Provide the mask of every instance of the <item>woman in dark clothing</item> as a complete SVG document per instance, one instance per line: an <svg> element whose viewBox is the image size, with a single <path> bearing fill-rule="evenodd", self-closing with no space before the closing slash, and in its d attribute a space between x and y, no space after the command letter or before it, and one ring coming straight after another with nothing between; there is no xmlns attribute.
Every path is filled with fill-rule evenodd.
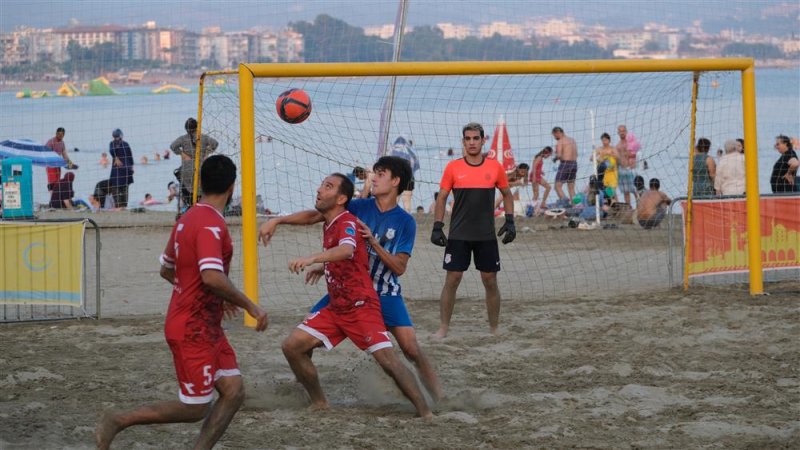
<svg viewBox="0 0 800 450"><path fill-rule="evenodd" d="M775 149L781 154L780 158L774 164L770 179L770 183L773 193L777 193L796 192L800 191L797 182L797 173L800 162L789 137L780 134L776 139Z"/></svg>
<svg viewBox="0 0 800 450"><path fill-rule="evenodd" d="M109 181L110 190L116 208L126 208L128 201L128 186L134 182L133 177L134 170L133 168L134 162L131 149L128 143L122 139L124 133L119 129L115 129L112 133L113 140L109 143L109 152L112 158L112 166Z"/></svg>

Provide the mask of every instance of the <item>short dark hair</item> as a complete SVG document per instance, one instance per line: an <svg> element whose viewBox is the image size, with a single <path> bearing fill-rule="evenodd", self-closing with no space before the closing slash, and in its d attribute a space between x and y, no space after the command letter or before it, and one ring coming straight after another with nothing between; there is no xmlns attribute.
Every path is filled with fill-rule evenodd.
<svg viewBox="0 0 800 450"><path fill-rule="evenodd" d="M344 205L345 209L349 205L350 199L354 196L355 188L353 183L346 175L337 172L330 175L340 178L341 182L340 183L339 189L337 194L341 195L345 195L347 200Z"/></svg>
<svg viewBox="0 0 800 450"><path fill-rule="evenodd" d="M634 178L634 185L637 190L644 190L644 178L640 175L636 175Z"/></svg>
<svg viewBox="0 0 800 450"><path fill-rule="evenodd" d="M201 174L200 176L202 191L207 194L224 194L236 180L236 166L230 158L224 155L213 155L206 159L201 166Z"/></svg>
<svg viewBox="0 0 800 450"><path fill-rule="evenodd" d="M526 163L522 163L517 166L517 169L529 170L530 168L530 166Z"/></svg>
<svg viewBox="0 0 800 450"><path fill-rule="evenodd" d="M649 185L650 189L657 190L660 188L660 182L658 178L651 178L649 181Z"/></svg>
<svg viewBox="0 0 800 450"><path fill-rule="evenodd" d="M352 175L356 177L361 177L366 175L366 172L364 168L360 166L355 166L352 171Z"/></svg>
<svg viewBox="0 0 800 450"><path fill-rule="evenodd" d="M398 195L403 193L408 187L412 179L412 170L409 161L403 158L396 156L384 156L379 158L373 166L373 172L377 172L380 170L386 170L390 172L392 178L397 177L399 178L398 191Z"/></svg>
<svg viewBox="0 0 800 450"><path fill-rule="evenodd" d="M793 146L791 140L788 136L784 135L780 135L776 136L776 140L778 140L785 144L787 146L788 150L793 150Z"/></svg>
<svg viewBox="0 0 800 450"><path fill-rule="evenodd" d="M709 150L711 146L711 142L709 139L705 138L700 138L697 140L697 144L696 146L698 151L702 153L707 153Z"/></svg>
<svg viewBox="0 0 800 450"><path fill-rule="evenodd" d="M608 139L610 140L611 138L609 134L604 132L604 133L601 134L601 139L604 138Z"/></svg>
<svg viewBox="0 0 800 450"><path fill-rule="evenodd" d="M462 128L462 138L466 136L465 135L466 131L477 131L480 133L480 137L484 139L484 129L482 125L476 122L471 122L467 124Z"/></svg>
<svg viewBox="0 0 800 450"><path fill-rule="evenodd" d="M198 126L197 120L191 117L186 120L185 125L185 129L188 133L191 130L195 130L199 127Z"/></svg>
<svg viewBox="0 0 800 450"><path fill-rule="evenodd" d="M558 126L557 126L552 129L551 134L557 132L559 132L563 133L564 131L562 127Z"/></svg>
<svg viewBox="0 0 800 450"><path fill-rule="evenodd" d="M63 132L65 132L65 128L63 127L58 127L56 131L56 133Z"/></svg>

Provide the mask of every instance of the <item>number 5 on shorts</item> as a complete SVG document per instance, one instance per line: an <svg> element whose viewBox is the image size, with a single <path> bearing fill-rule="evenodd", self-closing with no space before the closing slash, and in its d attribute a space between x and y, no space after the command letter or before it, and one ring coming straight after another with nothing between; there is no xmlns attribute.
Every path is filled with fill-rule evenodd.
<svg viewBox="0 0 800 450"><path fill-rule="evenodd" d="M205 378L204 383L205 386L209 386L212 384L213 378L211 371L212 366L210 365L207 365L203 366L203 374Z"/></svg>

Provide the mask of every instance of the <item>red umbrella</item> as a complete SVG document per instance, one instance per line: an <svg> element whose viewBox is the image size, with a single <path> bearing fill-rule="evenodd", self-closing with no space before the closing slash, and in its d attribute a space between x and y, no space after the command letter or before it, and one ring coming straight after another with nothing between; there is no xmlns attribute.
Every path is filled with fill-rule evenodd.
<svg viewBox="0 0 800 450"><path fill-rule="evenodd" d="M516 166L512 148L510 143L504 118L501 116L498 121L487 157L490 159L498 159L501 163L507 172L515 170ZM502 153L497 152L501 149ZM497 145L499 141L501 144ZM499 153L500 158L497 157Z"/></svg>

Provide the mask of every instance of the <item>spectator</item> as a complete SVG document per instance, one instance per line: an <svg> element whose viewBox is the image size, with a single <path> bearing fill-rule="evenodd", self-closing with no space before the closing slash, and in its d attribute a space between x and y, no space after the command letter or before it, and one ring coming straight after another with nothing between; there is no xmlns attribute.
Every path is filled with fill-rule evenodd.
<svg viewBox="0 0 800 450"><path fill-rule="evenodd" d="M72 172L66 172L63 178L53 184L53 187L49 204L50 207L56 209L72 209L76 207L82 207L91 208L85 201L73 198L75 194L73 188L73 183L76 175Z"/></svg>
<svg viewBox="0 0 800 450"><path fill-rule="evenodd" d="M173 181L170 181L168 184L167 189L168 187L168 192L167 203L170 203L178 194L178 188L177 184Z"/></svg>
<svg viewBox="0 0 800 450"><path fill-rule="evenodd" d="M67 163L67 169L76 169L79 167L70 160L66 150L65 143L63 139L65 135L65 129L62 127L58 127L55 136L49 140L45 145L63 158ZM49 191L53 190L53 186L61 180L61 171L60 167L46 167L47 177L47 187Z"/></svg>
<svg viewBox="0 0 800 450"><path fill-rule="evenodd" d="M665 194L659 191L660 186L660 182L656 177L649 181L650 190L644 193L640 198L638 202L636 211L639 224L645 229L651 229L657 227L666 215L667 207L671 202L671 199Z"/></svg>
<svg viewBox="0 0 800 450"><path fill-rule="evenodd" d="M412 177L408 185L402 193L402 205L404 210L411 213L412 197L415 184L415 178L416 174L420 168L419 158L417 156L413 148L413 141L409 140L407 141L402 137L398 137L395 141L392 148L391 155L400 157L408 161L412 169Z"/></svg>
<svg viewBox="0 0 800 450"><path fill-rule="evenodd" d="M366 198L370 196L371 173L361 166L355 166L352 171L347 177L352 182L353 182L356 190L355 194L355 198Z"/></svg>
<svg viewBox="0 0 800 450"><path fill-rule="evenodd" d="M737 151L740 153L744 154L744 139L740 138L738 138L736 139L737 145Z"/></svg>
<svg viewBox="0 0 800 450"><path fill-rule="evenodd" d="M535 156L532 163L533 171L531 174L531 182L533 186L533 195L534 207L546 208L546 202L551 189L550 185L543 176L543 166L544 160L550 158L553 152L552 147L546 146L539 152ZM545 189L542 197L541 203L538 202L539 196L539 185Z"/></svg>
<svg viewBox="0 0 800 450"><path fill-rule="evenodd" d="M101 155L99 162L102 168L107 168L110 163L109 158L108 160L108 155L106 152L102 152Z"/></svg>
<svg viewBox="0 0 800 450"><path fill-rule="evenodd" d="M616 146L618 167L618 186L619 190L623 195L624 202L633 206L631 194L636 195L636 189L633 181L636 176L637 160L637 155L641 145L632 133L628 132L626 125L622 124L617 127L619 141Z"/></svg>
<svg viewBox="0 0 800 450"><path fill-rule="evenodd" d="M716 173L716 165L713 159L708 153L711 146L711 141L706 138L699 138L695 147L695 152L692 171L693 185L692 196L695 198L708 198L714 196L714 180Z"/></svg>
<svg viewBox="0 0 800 450"><path fill-rule="evenodd" d="M170 146L172 152L180 156L181 160L181 167L175 172L181 184L181 198L186 206L192 205L194 178L194 159L196 151L198 122L193 118L189 118L185 123L185 129L186 133L175 139ZM203 134L200 137L201 142L200 163L216 150L219 144L216 140L207 135ZM198 199L201 193L199 191Z"/></svg>
<svg viewBox="0 0 800 450"><path fill-rule="evenodd" d="M738 151L738 142L734 140L727 140L724 145L724 155L720 158L716 173L714 180L714 187L718 195L743 195L745 191L745 164L744 155Z"/></svg>
<svg viewBox="0 0 800 450"><path fill-rule="evenodd" d="M604 187L605 196L609 198L616 198L616 190L618 186L618 154L616 148L610 145L611 139L609 133L603 133L601 136L602 147L597 150L597 175L599 184Z"/></svg>
<svg viewBox="0 0 800 450"><path fill-rule="evenodd" d="M102 180L96 184L94 190L93 194L89 198L91 203L94 210L102 209L106 208L106 202L107 197L111 195L110 180L106 179L107 180Z"/></svg>
<svg viewBox="0 0 800 450"><path fill-rule="evenodd" d="M780 135L776 137L775 148L781 155L774 165L770 179L770 183L773 193L777 193L796 192L800 191L796 182L796 175L800 162L794 149L790 138L784 135Z"/></svg>
<svg viewBox="0 0 800 450"><path fill-rule="evenodd" d="M610 208L607 204L606 200L607 198L598 179L594 175L590 176L587 190L582 199L582 208L579 214L580 219L588 221L596 220L598 213L598 207L600 208L599 213L599 218L605 218Z"/></svg>
<svg viewBox="0 0 800 450"><path fill-rule="evenodd" d="M128 186L133 183L134 164L132 151L128 143L122 139L124 135L120 129L115 129L112 133L113 140L109 143L109 150L112 160L112 166L109 179L111 192L114 202L116 208L127 208L128 200Z"/></svg>
<svg viewBox="0 0 800 450"><path fill-rule="evenodd" d="M575 197L575 182L578 168L577 161L578 152L575 140L565 134L563 129L557 126L552 129L552 135L557 142L555 152L555 160L560 162L556 175L555 182L555 189L560 201L569 203L569 199ZM562 186L565 182L568 188L569 198L564 194Z"/></svg>

